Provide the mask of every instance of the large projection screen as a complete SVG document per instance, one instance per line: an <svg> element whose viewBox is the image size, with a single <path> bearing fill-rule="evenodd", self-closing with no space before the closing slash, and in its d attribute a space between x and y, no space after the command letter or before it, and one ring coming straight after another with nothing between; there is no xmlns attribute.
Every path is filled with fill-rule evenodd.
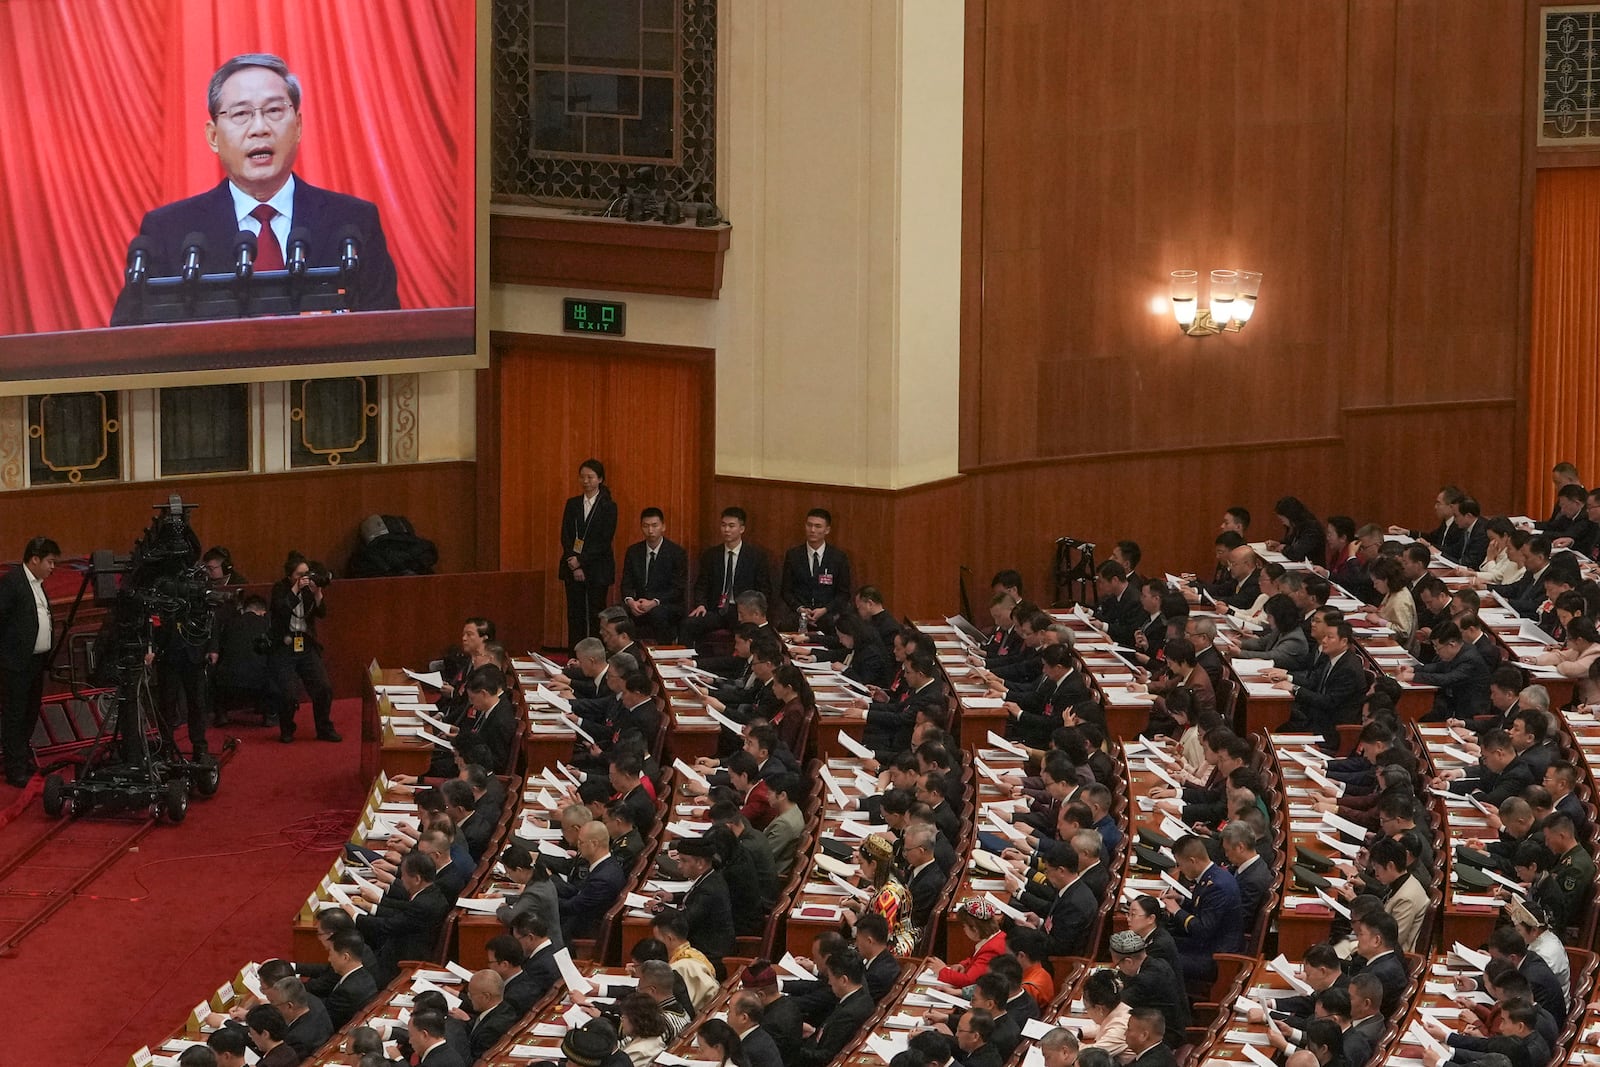
<svg viewBox="0 0 1600 1067"><path fill-rule="evenodd" d="M486 107L488 0L0 0L0 393L26 392L32 381L70 379L143 388L173 381L246 380L338 373L429 370L482 365L487 348L487 146L480 115Z"/></svg>

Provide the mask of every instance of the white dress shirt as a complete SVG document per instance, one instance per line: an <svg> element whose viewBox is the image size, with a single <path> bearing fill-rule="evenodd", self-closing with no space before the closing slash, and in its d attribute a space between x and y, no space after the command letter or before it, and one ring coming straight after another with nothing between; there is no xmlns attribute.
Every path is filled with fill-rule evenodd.
<svg viewBox="0 0 1600 1067"><path fill-rule="evenodd" d="M271 221L272 230L278 239L279 246L286 260L288 253L288 236L292 225L293 203L295 180L292 175L283 187L271 198L264 202L278 211ZM238 228L256 234L259 238L261 223L250 214L263 202L246 193L230 181L228 187L232 196Z"/></svg>
<svg viewBox="0 0 1600 1067"><path fill-rule="evenodd" d="M42 587L42 582L24 564L24 570L35 602L37 614L37 632L33 649L34 654L46 653L51 649L52 623L48 599Z"/></svg>

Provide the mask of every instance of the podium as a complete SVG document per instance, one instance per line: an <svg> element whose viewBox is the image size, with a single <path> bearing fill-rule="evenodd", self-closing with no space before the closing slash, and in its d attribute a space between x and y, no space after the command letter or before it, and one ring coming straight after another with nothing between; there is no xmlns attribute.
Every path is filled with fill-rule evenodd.
<svg viewBox="0 0 1600 1067"><path fill-rule="evenodd" d="M0 379L18 380L154 372L218 370L335 362L341 363L470 354L476 350L476 309L472 307L325 313L140 325L0 337Z"/></svg>

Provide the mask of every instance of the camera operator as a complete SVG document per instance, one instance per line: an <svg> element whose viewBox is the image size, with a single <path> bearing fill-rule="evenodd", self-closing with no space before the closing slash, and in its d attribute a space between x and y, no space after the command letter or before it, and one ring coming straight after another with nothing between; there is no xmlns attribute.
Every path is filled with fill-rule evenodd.
<svg viewBox="0 0 1600 1067"><path fill-rule="evenodd" d="M157 690L161 711L163 735L171 742L178 716L180 698L186 711L189 743L193 751L192 759L198 761L208 753L206 730L210 701L206 667L216 659L217 631L213 626L204 642L188 639L175 625L161 625L151 629L145 661L147 666L156 662Z"/></svg>
<svg viewBox="0 0 1600 1067"><path fill-rule="evenodd" d="M61 550L52 539L37 536L28 541L23 554L23 562L0 579L0 702L0 745L3 749L5 779L10 786L26 787L35 769L31 740L40 715L44 675L52 644L51 614L43 583L52 573Z"/></svg>
<svg viewBox="0 0 1600 1067"><path fill-rule="evenodd" d="M269 670L278 703L280 742L293 742L298 699L296 680L303 683L312 704L317 739L335 742L343 740L331 722L332 689L322 659L322 647L316 636L316 620L326 615L323 589L332 577L319 565L314 565L298 552L291 552L285 561L284 576L271 588Z"/></svg>

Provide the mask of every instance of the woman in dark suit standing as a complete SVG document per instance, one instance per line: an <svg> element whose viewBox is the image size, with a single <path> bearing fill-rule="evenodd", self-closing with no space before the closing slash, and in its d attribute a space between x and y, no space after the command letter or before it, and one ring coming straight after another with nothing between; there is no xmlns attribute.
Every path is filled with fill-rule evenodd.
<svg viewBox="0 0 1600 1067"><path fill-rule="evenodd" d="M616 568L613 544L618 518L617 507L604 483L605 469L599 459L584 460L578 471L582 493L566 500L561 525L562 558L558 572L566 592L569 647L598 632L597 614L603 606L608 588L614 581Z"/></svg>

